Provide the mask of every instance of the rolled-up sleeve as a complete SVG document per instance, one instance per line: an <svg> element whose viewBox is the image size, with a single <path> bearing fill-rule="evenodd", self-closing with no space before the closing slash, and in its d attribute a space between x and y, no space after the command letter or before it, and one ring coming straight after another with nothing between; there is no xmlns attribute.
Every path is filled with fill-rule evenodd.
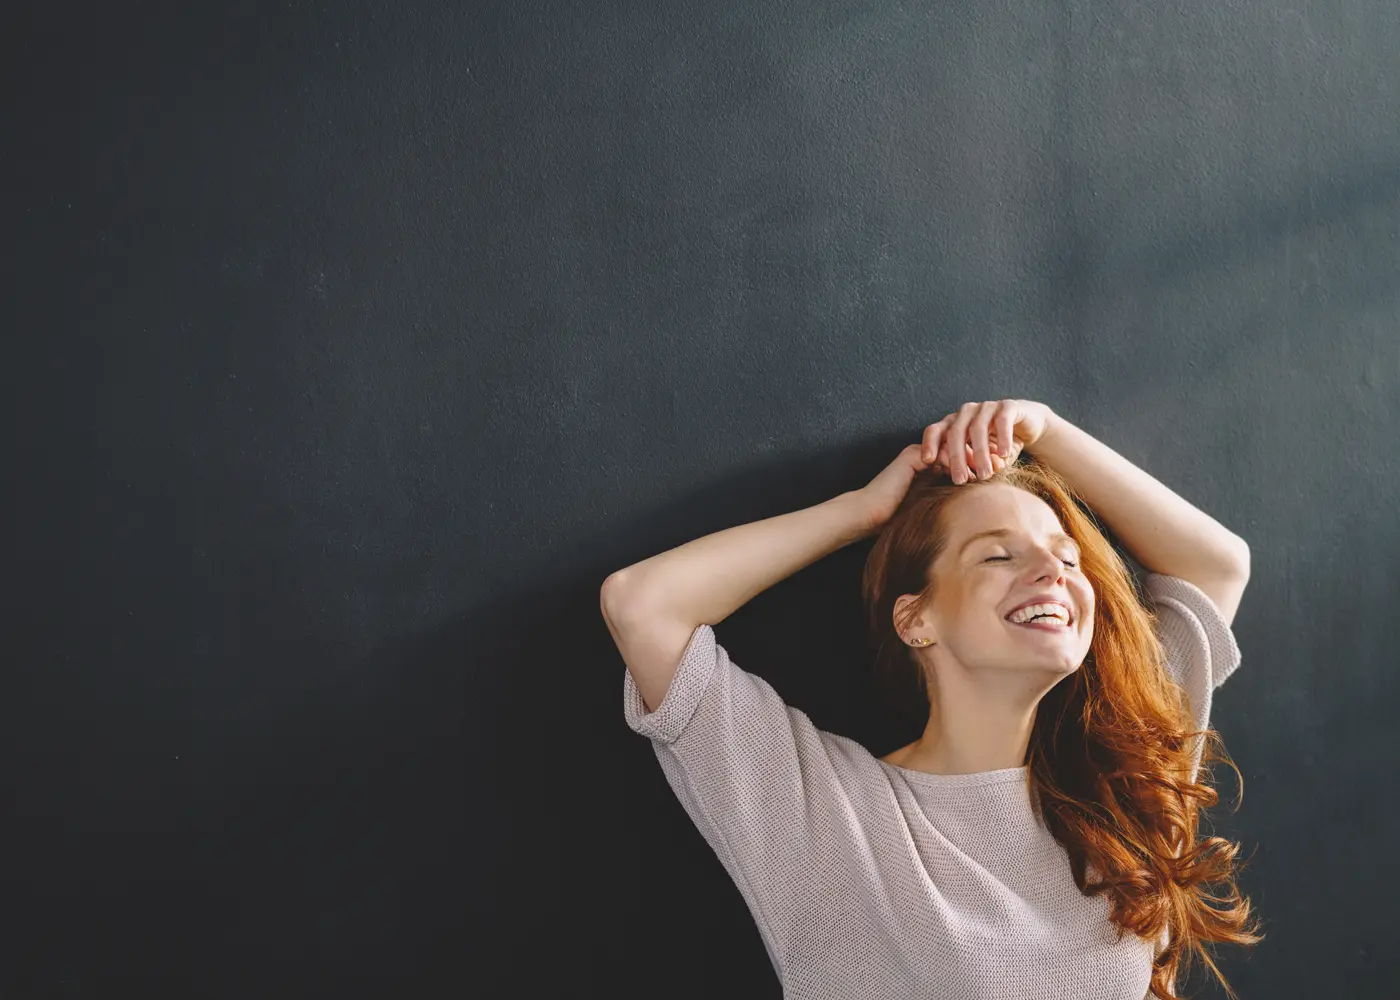
<svg viewBox="0 0 1400 1000"><path fill-rule="evenodd" d="M813 865L813 805L828 800L834 775L818 731L806 714L787 705L767 681L734 665L710 625L695 628L662 703L649 714L629 671L624 670L624 712L628 727L650 739L668 783L745 898L780 980L783 974L782 956L799 912L803 877Z"/></svg>
<svg viewBox="0 0 1400 1000"><path fill-rule="evenodd" d="M1214 691L1228 679L1240 665L1242 657L1235 635L1214 601L1200 588L1186 580L1164 574L1146 573L1142 587L1153 604L1156 616L1156 632L1162 644L1168 673L1186 692L1196 728L1205 729L1209 723ZM1198 744L1196 758L1198 765L1204 748Z"/></svg>
<svg viewBox="0 0 1400 1000"><path fill-rule="evenodd" d="M1240 666L1242 655L1230 625L1212 599L1197 586L1184 579L1161 574L1147 573L1143 589L1152 598L1158 617L1158 634L1164 646L1168 661L1181 677L1199 673L1211 689L1218 688Z"/></svg>

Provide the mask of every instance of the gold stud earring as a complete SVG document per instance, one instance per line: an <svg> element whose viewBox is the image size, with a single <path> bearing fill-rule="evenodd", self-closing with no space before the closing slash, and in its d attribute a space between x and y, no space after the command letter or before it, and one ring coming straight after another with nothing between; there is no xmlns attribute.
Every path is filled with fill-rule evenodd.
<svg viewBox="0 0 1400 1000"><path fill-rule="evenodd" d="M911 645L920 646L925 646L931 643L932 639L924 637L926 638L918 638L911 641Z"/></svg>

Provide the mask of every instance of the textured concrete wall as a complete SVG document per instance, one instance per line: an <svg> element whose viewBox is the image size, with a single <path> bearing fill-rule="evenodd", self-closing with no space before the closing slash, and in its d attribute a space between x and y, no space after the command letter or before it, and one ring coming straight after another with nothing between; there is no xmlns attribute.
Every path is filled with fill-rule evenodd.
<svg viewBox="0 0 1400 1000"><path fill-rule="evenodd" d="M1244 878L1273 935L1249 956L1222 948L1219 961L1242 996L1380 996L1394 984L1396 710L1400 661L1389 625L1400 591L1395 430L1400 400L1400 8L1389 0L1240 3L513 3L41 6L5 31L8 391L14 403L12 651L2 697L7 853L0 994L13 997L524 996L779 995L747 912L621 717L622 664L598 616L597 589L608 572L700 534L796 508L861 485L922 429L968 399L1042 399L1250 541L1254 574L1235 625L1245 664L1217 700L1214 719L1247 779L1241 811L1216 810L1216 830L1259 850ZM725 642L824 727L889 750L860 633L857 545L765 593L725 624ZM680 898L651 899L646 872L680 868ZM520 979L511 988L482 985L497 964Z"/></svg>

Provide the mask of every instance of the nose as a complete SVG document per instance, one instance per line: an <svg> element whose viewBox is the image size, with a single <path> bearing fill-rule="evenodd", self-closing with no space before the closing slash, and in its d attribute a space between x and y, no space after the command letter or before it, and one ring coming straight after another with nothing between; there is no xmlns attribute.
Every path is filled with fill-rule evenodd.
<svg viewBox="0 0 1400 1000"><path fill-rule="evenodd" d="M1045 574L1043 566L1043 561L1049 560L1049 570L1048 575L1053 579L1057 579L1064 575L1065 569L1062 561L1055 553L1042 550L1042 562L1036 564L1037 568L1042 568L1042 573L1036 577L1038 581Z"/></svg>
<svg viewBox="0 0 1400 1000"><path fill-rule="evenodd" d="M1061 584L1065 582L1066 569L1060 559L1052 553L1045 557L1049 560L1048 564L1043 560L1035 563L1032 570L1036 584L1046 583L1055 584Z"/></svg>

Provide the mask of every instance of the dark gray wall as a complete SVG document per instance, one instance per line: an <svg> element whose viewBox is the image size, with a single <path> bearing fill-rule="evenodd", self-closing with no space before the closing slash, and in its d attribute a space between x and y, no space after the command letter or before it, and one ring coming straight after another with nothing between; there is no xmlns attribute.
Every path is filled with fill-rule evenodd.
<svg viewBox="0 0 1400 1000"><path fill-rule="evenodd" d="M1215 720L1246 778L1239 812L1226 768L1213 828L1256 853L1242 878L1271 936L1250 954L1222 948L1220 962L1242 996L1391 996L1396 975L1396 730L1400 372L1400 8L1390 1L1070 3L306 4L41 5L5 24L6 385L15 408L9 661L3 675L3 997L440 995L779 996L743 900L671 795L649 746L621 718L622 664L597 612L597 588L609 571L706 532L808 505L864 483L927 425L968 399L1042 399L1251 541L1254 578L1235 624L1245 664L1219 695ZM768 591L719 627L727 648L817 722L883 753L908 740L876 711L856 598L863 546L853 546Z"/></svg>

